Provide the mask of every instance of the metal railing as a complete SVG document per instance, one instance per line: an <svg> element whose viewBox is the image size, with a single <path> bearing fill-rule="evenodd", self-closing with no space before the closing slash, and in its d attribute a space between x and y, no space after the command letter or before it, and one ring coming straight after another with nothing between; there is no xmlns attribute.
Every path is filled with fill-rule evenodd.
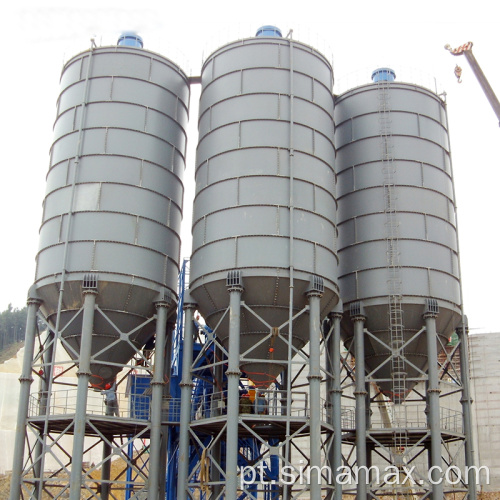
<svg viewBox="0 0 500 500"><path fill-rule="evenodd" d="M384 410L385 415L380 414L376 403L372 407L371 423L370 428L375 429L403 428L406 429L423 429L428 428L427 416L425 412L425 406L408 404L404 405L386 405ZM448 408L440 407L440 426L442 430L461 433L463 430L463 416L460 411ZM342 413L343 417L342 426L345 429L355 429L354 407L342 407Z"/></svg>
<svg viewBox="0 0 500 500"><path fill-rule="evenodd" d="M117 394L117 404L107 404L100 392L89 392L86 411L88 415L115 417L129 419L150 421L151 416L151 396L142 393ZM77 400L77 388L51 392L50 397L41 392L31 395L29 405L29 416L33 417L46 415L55 416L71 415L75 413ZM162 422L179 422L180 416L180 398L162 398Z"/></svg>
<svg viewBox="0 0 500 500"><path fill-rule="evenodd" d="M281 419L287 417L287 391L267 390L265 391L257 391L256 397L249 397L245 402L246 396L240 399L239 414L246 416L261 416L266 418ZM193 397L192 404L192 420L199 420L209 418L215 418L226 414L227 408L227 396L226 392L214 392ZM310 411L309 396L308 392L298 391L292 391L290 405L290 417L296 419L302 419L307 420L310 416ZM327 401L321 398L321 421L330 423L332 420L332 407L328 405Z"/></svg>

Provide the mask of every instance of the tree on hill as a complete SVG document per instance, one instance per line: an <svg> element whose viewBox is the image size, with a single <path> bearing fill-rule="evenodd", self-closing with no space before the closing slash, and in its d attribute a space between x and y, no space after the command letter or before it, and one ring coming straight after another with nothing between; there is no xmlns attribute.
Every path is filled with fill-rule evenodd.
<svg viewBox="0 0 500 500"><path fill-rule="evenodd" d="M10 345L24 340L27 312L26 306L22 309L13 308L11 303L7 309L0 313L0 350L2 350Z"/></svg>

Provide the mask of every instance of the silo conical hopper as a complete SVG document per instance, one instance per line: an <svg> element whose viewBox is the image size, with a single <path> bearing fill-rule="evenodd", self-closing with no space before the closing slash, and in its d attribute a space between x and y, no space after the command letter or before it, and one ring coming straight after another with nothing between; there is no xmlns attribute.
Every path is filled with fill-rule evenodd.
<svg viewBox="0 0 500 500"><path fill-rule="evenodd" d="M344 341L349 345L353 336L353 326L349 316L349 308L356 302L362 302L366 317L366 328L387 345L391 345L391 297L398 301L403 329L403 339L406 343L424 324L423 316L426 298L436 299L440 310L437 320L437 332L445 343L461 319L459 268L454 194L445 104L435 93L423 87L394 81L394 72L387 68L374 72L374 83L354 88L337 97L335 111L337 157L339 217L339 279L344 307L343 329ZM366 365L369 372L381 367L374 375L385 394L398 401L404 396L394 392L391 363L384 363L390 354L388 349L370 337L366 337ZM420 336L405 347L407 390L411 389L420 375L415 367L425 371L427 365L426 338Z"/></svg>
<svg viewBox="0 0 500 500"><path fill-rule="evenodd" d="M50 322L55 325L58 311L59 291L63 287L59 328L68 344L70 357L77 358L80 344L81 315L75 316L82 304L82 280L88 272L98 278L97 306L118 328L113 328L103 315L96 313L92 344L92 355L99 353L92 364L92 383L99 385L113 378L121 368L109 363L125 364L154 332L154 321L137 330L126 339L120 338L120 332L129 333L155 314L154 302L159 292L165 289L175 298L179 265L180 231L183 197L182 177L185 168L186 126L188 113L189 87L187 78L177 65L155 53L142 49L142 40L136 36L120 39L119 46L93 48L70 59L63 68L45 197L35 282L43 301L43 308Z"/></svg>
<svg viewBox="0 0 500 500"><path fill-rule="evenodd" d="M327 314L338 301L335 213L336 215L333 132L332 68L328 61L316 50L297 41L281 38L277 29L265 29L258 33L263 35L230 43L211 54L203 64L196 171L196 190L193 219L193 246L190 290L208 324L214 329L230 302L225 280L229 270L241 270L244 288L242 299L247 306L276 330L288 321L291 278L293 274L293 313L300 311L307 303L306 292L313 274L323 278L325 291L321 302L322 314ZM286 366L288 345L276 336L254 348L271 331L258 317L243 308L241 319L240 353L247 353L240 366L242 371L259 386L268 386ZM306 314L293 323L293 345L300 348L309 340ZM217 334L225 346L228 340L227 319L217 328ZM286 337L289 331L285 326L280 332Z"/></svg>

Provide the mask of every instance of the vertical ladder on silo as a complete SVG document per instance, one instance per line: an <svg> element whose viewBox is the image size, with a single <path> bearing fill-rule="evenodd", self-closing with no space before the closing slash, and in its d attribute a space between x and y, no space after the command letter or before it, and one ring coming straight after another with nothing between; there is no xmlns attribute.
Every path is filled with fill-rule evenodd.
<svg viewBox="0 0 500 500"><path fill-rule="evenodd" d="M397 210L396 175L393 152L392 125L389 85L389 81L379 80L378 83L380 140L383 177L386 236L386 252L387 272L388 314L389 346L391 350L391 372L393 411L393 441L391 449L393 462L398 467L404 467L404 456L408 441L407 422L405 409L400 403L404 400L407 391L406 376L406 366L403 349L404 341L404 328L402 304L402 288L399 243L399 222ZM404 494L399 488L395 488L394 495Z"/></svg>
<svg viewBox="0 0 500 500"><path fill-rule="evenodd" d="M379 97L379 115L381 154L383 172L384 202L386 234L386 258L388 275L387 280L389 319L390 346L392 350L391 361L393 389L393 398L397 401L404 398L406 391L406 379L404 355L402 351L404 337L400 256L399 247L399 222L397 210L396 175L393 152L389 82L380 79L378 83Z"/></svg>

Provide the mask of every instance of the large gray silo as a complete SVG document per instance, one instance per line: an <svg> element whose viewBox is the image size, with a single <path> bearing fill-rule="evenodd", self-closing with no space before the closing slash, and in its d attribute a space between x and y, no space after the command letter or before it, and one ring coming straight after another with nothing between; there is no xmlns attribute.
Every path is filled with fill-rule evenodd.
<svg viewBox="0 0 500 500"><path fill-rule="evenodd" d="M437 331L445 343L461 319L461 307L455 205L445 104L437 95L423 87L393 81L394 72L384 69L374 73L374 83L354 88L337 97L335 113L338 180L339 281L345 311L353 313L352 308L361 302L366 318L366 328L384 343L367 338L365 349L367 370L374 370L384 393L397 401L404 397L400 390L409 391L419 376L417 368L424 370L427 364L426 337L418 336L404 347L404 366L386 362L391 348L398 349L422 328L425 299L435 299L439 308ZM355 330L347 314L343 314L344 341L350 344ZM395 387L394 377L401 379L401 387Z"/></svg>
<svg viewBox="0 0 500 500"><path fill-rule="evenodd" d="M155 314L154 301L160 290L175 295L179 267L180 229L183 199L182 177L185 168L186 126L188 115L189 88L188 79L179 67L164 57L143 49L137 44L95 48L74 57L63 66L58 103L43 212L35 283L49 321L56 323L61 288L63 288L59 329L68 343L71 356L77 357L80 343L81 315L66 326L82 305L81 284L86 273L96 274L100 284L97 305L122 333L130 332ZM92 353L100 353L92 367L92 383L97 384L110 380L154 332L154 321L140 328L126 340L120 341L120 333L101 315L96 315L92 343Z"/></svg>
<svg viewBox="0 0 500 500"><path fill-rule="evenodd" d="M334 171L332 72L329 62L316 50L299 42L272 35L246 39L223 46L208 57L202 68L202 91L200 100L199 133L196 167L196 190L193 219L193 246L190 289L209 325L215 326L230 303L225 280L229 270L241 270L244 289L242 300L268 324L246 310L241 311L241 353L248 351L269 333L269 325L277 329L289 319L290 286L293 286L292 306L294 314L307 306L306 294L313 274L323 278L325 291L321 303L321 314L326 315L338 301L337 281L335 176ZM286 344L277 335L269 342L261 342L248 357L264 360L268 363L242 362L241 369L256 383L266 387L283 369L287 354ZM303 315L293 325L293 342L296 347L302 347L308 341L307 322ZM221 342L227 345L228 327L227 321L219 327Z"/></svg>

